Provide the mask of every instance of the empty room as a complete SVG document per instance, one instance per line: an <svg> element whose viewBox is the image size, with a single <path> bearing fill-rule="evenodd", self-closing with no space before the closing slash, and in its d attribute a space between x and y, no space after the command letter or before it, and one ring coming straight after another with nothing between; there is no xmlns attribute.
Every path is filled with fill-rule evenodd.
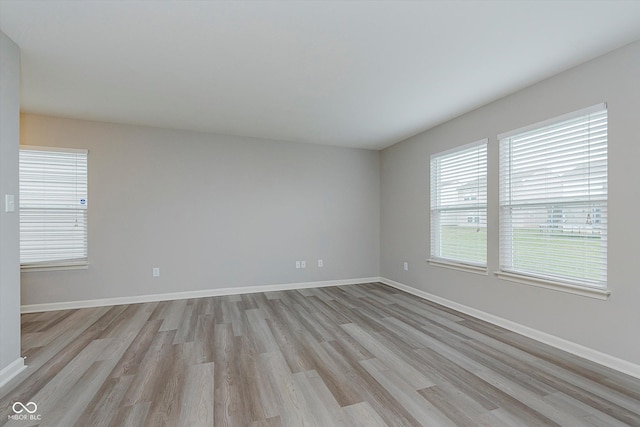
<svg viewBox="0 0 640 427"><path fill-rule="evenodd" d="M0 426L250 426L640 426L640 48L640 1L356 1L0 0Z"/></svg>

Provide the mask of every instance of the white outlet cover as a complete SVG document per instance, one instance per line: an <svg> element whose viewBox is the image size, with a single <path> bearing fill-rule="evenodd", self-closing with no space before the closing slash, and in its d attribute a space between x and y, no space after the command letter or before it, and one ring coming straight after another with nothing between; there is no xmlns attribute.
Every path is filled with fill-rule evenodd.
<svg viewBox="0 0 640 427"><path fill-rule="evenodd" d="M318 267L322 268L323 266L323 260L321 259L319 259L317 263Z"/></svg>
<svg viewBox="0 0 640 427"><path fill-rule="evenodd" d="M160 275L160 269L158 268L154 268L153 267L152 272L153 277L159 277Z"/></svg>
<svg viewBox="0 0 640 427"><path fill-rule="evenodd" d="M300 261L296 261L296 269L300 269L301 267L301 263Z"/></svg>
<svg viewBox="0 0 640 427"><path fill-rule="evenodd" d="M15 210L15 197L14 195L6 194L5 197L5 212L14 212Z"/></svg>
<svg viewBox="0 0 640 427"><path fill-rule="evenodd" d="M302 269L306 268L306 261L301 261L301 268L304 268Z"/></svg>
<svg viewBox="0 0 640 427"><path fill-rule="evenodd" d="M408 262L404 262L404 270L407 271L408 271L409 267L408 266Z"/></svg>

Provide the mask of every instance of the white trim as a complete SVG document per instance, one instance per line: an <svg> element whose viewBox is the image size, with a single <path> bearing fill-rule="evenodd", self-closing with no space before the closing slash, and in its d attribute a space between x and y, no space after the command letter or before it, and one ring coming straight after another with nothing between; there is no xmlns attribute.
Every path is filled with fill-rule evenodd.
<svg viewBox="0 0 640 427"><path fill-rule="evenodd" d="M89 263L87 259L83 261L71 262L61 262L39 263L33 263L21 265L20 269L21 273L35 272L52 271L75 270L85 270L89 268Z"/></svg>
<svg viewBox="0 0 640 427"><path fill-rule="evenodd" d="M499 134L497 136L498 141L523 133L536 129L552 125L575 118L607 109L607 103L600 103L595 105L578 110L532 124L513 130Z"/></svg>
<svg viewBox="0 0 640 427"><path fill-rule="evenodd" d="M619 358L535 329L464 305L429 293L392 280L382 277L380 282L395 288L425 299L442 305L504 328L530 338L580 357L640 379L640 365Z"/></svg>
<svg viewBox="0 0 640 427"><path fill-rule="evenodd" d="M567 293L588 297L603 300L607 300L611 293L609 290L570 284L546 279L503 271L497 271L493 273L501 279L517 283L544 288Z"/></svg>
<svg viewBox="0 0 640 427"><path fill-rule="evenodd" d="M130 304L205 297L245 294L250 293L266 292L323 287L367 283L374 283L380 281L380 277L370 277L368 278L362 278L339 280L281 284L264 285L213 289L135 296L99 299L24 305L21 306L21 313L29 313L62 310Z"/></svg>
<svg viewBox="0 0 640 427"><path fill-rule="evenodd" d="M63 152L72 153L89 154L89 149L66 148L59 147L39 146L23 145L19 145L19 149L23 150L40 151Z"/></svg>
<svg viewBox="0 0 640 427"><path fill-rule="evenodd" d="M431 154L430 159L439 157L459 151L463 151L467 149L473 148L485 144L488 146L489 138L484 138L479 140L466 144L459 146L457 146L447 150Z"/></svg>
<svg viewBox="0 0 640 427"><path fill-rule="evenodd" d="M24 359L20 357L12 362L4 368L0 370L0 388L6 384L27 367L24 364Z"/></svg>
<svg viewBox="0 0 640 427"><path fill-rule="evenodd" d="M454 262L431 258L426 260L430 264L436 266L441 267L483 275L488 275L488 271L486 266L479 266L468 264Z"/></svg>

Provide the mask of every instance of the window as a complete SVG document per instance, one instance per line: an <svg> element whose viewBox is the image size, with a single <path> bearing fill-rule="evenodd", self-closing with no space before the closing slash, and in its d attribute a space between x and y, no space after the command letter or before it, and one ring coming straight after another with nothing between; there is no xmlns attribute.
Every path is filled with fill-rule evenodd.
<svg viewBox="0 0 640 427"><path fill-rule="evenodd" d="M88 260L87 229L87 162L88 152L84 150L63 149L21 146L19 165L20 197L20 260L22 269L72 267L86 265Z"/></svg>
<svg viewBox="0 0 640 427"><path fill-rule="evenodd" d="M436 262L441 261L486 268L487 235L487 139L431 156L431 261Z"/></svg>
<svg viewBox="0 0 640 427"><path fill-rule="evenodd" d="M606 105L602 104L524 129L499 136L500 144L500 271L582 288L606 289L607 271L607 112Z"/></svg>

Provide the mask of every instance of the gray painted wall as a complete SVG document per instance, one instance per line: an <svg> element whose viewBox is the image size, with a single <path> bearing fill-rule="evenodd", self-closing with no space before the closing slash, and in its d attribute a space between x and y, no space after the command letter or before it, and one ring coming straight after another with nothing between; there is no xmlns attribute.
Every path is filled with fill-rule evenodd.
<svg viewBox="0 0 640 427"><path fill-rule="evenodd" d="M17 210L18 198L18 161L20 88L20 52L18 46L9 39L4 33L0 32L0 371L20 357L20 285L19 262L19 215ZM15 195L16 212L5 213L5 194Z"/></svg>
<svg viewBox="0 0 640 427"><path fill-rule="evenodd" d="M319 281L379 276L379 249L380 155L377 151L350 149L222 136L192 132L65 119L33 115L22 115L21 144L89 149L89 270L22 273L22 304L49 303L234 287ZM306 260L307 269L295 269L295 260ZM152 278L152 267L160 267L160 278ZM317 259L324 259L324 268L317 268Z"/></svg>
<svg viewBox="0 0 640 427"><path fill-rule="evenodd" d="M640 256L640 102L640 41L558 75L386 149L382 152L381 215L381 275L395 281L635 363L640 363L640 282L638 271ZM497 134L593 105L608 102L609 126L609 197L608 286L613 294L605 301L500 280L493 274L498 268L498 150ZM488 238L488 259L489 275L485 276L429 265L425 261L429 256L429 160L431 154L485 138L489 137ZM403 271L403 260L410 263L410 271Z"/></svg>

